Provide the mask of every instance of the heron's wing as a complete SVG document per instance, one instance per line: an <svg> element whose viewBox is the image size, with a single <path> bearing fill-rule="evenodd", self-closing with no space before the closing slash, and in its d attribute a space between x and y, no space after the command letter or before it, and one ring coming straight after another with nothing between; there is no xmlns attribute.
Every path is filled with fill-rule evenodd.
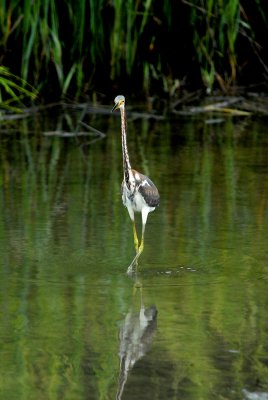
<svg viewBox="0 0 268 400"><path fill-rule="evenodd" d="M149 207L155 207L159 206L160 198L158 190L154 184L148 177L141 174L139 174L141 177L141 181L138 189L141 194L145 200Z"/></svg>

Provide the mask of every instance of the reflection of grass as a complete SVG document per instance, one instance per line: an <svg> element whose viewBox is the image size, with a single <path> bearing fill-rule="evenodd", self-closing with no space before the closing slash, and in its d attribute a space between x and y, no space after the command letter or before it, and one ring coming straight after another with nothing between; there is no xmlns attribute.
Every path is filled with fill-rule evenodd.
<svg viewBox="0 0 268 400"><path fill-rule="evenodd" d="M114 318L118 313L118 302L123 296L117 294L112 283L100 291L111 298L105 311L98 308L102 301L96 288L101 287L100 277L109 264L109 277L114 267L114 260L106 251L117 248L117 253L121 254L120 244L115 239L118 228L118 216L122 211L120 196L120 178L116 163L109 164L112 156L121 166L120 140L110 144L107 154L102 154L101 148L105 143L93 145L85 138L78 144L74 138L48 137L41 134L41 130L50 130L51 124L61 130L65 128L66 119L41 120L28 118L20 122L16 129L21 134L8 136L0 142L1 152L1 167L0 171L2 216L3 220L0 227L1 249L5 255L0 266L5 268L0 282L9 289L8 299L1 298L1 305L6 304L9 319L7 324L1 324L0 332L3 338L9 330L9 322L14 334L14 351L20 354L16 377L22 383L16 386L16 390L31 399L34 392L39 397L56 398L61 387L67 397L82 398L83 382L87 381L89 389L99 393L98 398L105 399L117 377L117 328ZM0 385L0 393L10 393L12 384L7 380ZM8 370L9 356L2 360L2 371ZM17 285L17 272L23 281ZM15 128L15 120L6 125ZM98 210L102 201L105 212ZM79 146L84 146L83 158ZM35 379L44 383L36 386ZM111 230L111 221L115 229Z"/></svg>
<svg viewBox="0 0 268 400"><path fill-rule="evenodd" d="M84 398L86 393L95 393L93 397L105 399L115 392L118 363L118 322L127 310L133 284L125 276L125 264L132 253L132 234L128 216L121 203L120 192L122 173L120 130L119 120L113 118L104 130L108 134L104 140L89 146L86 137L79 145L86 147L82 157L76 141L72 138L42 136L41 131L50 131L52 125L63 131L66 118L49 120L44 118L20 122L16 127L16 136L6 134L0 142L1 222L0 226L1 278L0 294L2 309L0 332L3 349L0 390L8 399L11 389L18 397L57 399L60 392L63 398ZM266 150L257 134L259 128L252 123L249 138L236 137L237 127L229 120L218 126L206 126L198 119L199 130L190 121L171 124L166 120L158 123L137 122L134 135L132 121L129 125L129 145L134 148L132 159L134 165L149 167L160 190L161 204L148 226L141 273L146 304L155 303L159 312L159 326L152 352L142 362L149 362L148 379L154 388L155 397L161 398L164 388L158 372L164 364L168 367L168 386L177 399L179 390L193 390L196 398L208 399L222 387L221 361L232 377L232 385L239 388L244 386L249 376L244 376L245 364L261 382L267 374L267 367L260 361L265 352L262 344L267 342L266 318L267 310L267 291L260 278L265 272L267 233L266 227L267 213L264 207L268 189L265 174L259 176L251 166L266 166ZM178 274L157 274L158 269L176 271L178 264L182 266Z"/></svg>

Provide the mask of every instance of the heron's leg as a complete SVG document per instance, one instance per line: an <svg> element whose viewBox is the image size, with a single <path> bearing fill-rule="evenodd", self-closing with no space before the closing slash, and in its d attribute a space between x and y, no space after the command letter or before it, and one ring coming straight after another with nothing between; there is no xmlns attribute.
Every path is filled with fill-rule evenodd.
<svg viewBox="0 0 268 400"><path fill-rule="evenodd" d="M139 243L137 234L135 220L133 220L133 230L134 240L134 244L136 252L137 254L139 247Z"/></svg>
<svg viewBox="0 0 268 400"><path fill-rule="evenodd" d="M142 251L140 251L140 246L138 250L138 251L135 256L128 268L127 270L127 274L130 275L133 273L133 268L135 264L137 266L138 259L141 254Z"/></svg>
<svg viewBox="0 0 268 400"><path fill-rule="evenodd" d="M148 210L147 209L143 209L142 212L142 235L141 242L140 244L137 252L129 267L128 266L127 274L131 274L133 272L133 268L134 264L137 264L138 259L143 251L144 249L144 240L145 228L148 214Z"/></svg>
<svg viewBox="0 0 268 400"><path fill-rule="evenodd" d="M144 208L142 211L142 233L141 242L139 247L139 251L141 254L144 248L144 241L145 229L148 215L149 211L147 208Z"/></svg>
<svg viewBox="0 0 268 400"><path fill-rule="evenodd" d="M132 208L130 207L128 207L128 209L129 215L132 221L133 225L133 229L134 243L135 249L137 254L137 252L139 247L139 243L136 229L135 218L134 212Z"/></svg>
<svg viewBox="0 0 268 400"><path fill-rule="evenodd" d="M144 249L144 238L145 228L145 224L143 224L142 227L142 234L141 241L139 247L139 251L141 254Z"/></svg>
<svg viewBox="0 0 268 400"><path fill-rule="evenodd" d="M136 273L137 271L138 263L138 259L141 253L140 250L137 235L136 230L135 223L134 221L134 226L133 231L134 229L134 240L136 252L136 254L134 258L129 266L127 270L127 274L132 276L133 270L134 265L136 268ZM135 234L136 236L136 242L135 239Z"/></svg>

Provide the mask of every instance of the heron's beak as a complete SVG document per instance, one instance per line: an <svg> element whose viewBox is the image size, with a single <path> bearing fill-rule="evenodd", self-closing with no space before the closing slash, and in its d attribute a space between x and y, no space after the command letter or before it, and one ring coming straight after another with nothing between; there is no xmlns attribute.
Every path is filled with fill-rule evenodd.
<svg viewBox="0 0 268 400"><path fill-rule="evenodd" d="M112 109L111 112L112 112L119 108L119 103L116 103Z"/></svg>

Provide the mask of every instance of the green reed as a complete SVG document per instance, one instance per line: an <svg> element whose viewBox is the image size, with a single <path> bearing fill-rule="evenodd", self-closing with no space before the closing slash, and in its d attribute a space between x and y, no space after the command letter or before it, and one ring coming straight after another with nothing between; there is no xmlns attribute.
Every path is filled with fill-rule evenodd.
<svg viewBox="0 0 268 400"><path fill-rule="evenodd" d="M20 2L16 0L6 1L0 0L0 31L1 63L46 95L52 96L69 95L78 97L89 90L107 92L116 83L125 87L148 94L156 89L172 96L178 84L186 75L190 84L194 76L188 76L193 60L197 60L192 75L200 76L200 82L210 91L217 87L226 92L237 80L244 58L240 58L238 42L242 37L246 45L245 50L251 49L252 65L256 61L268 70L261 55L261 45L265 45L264 36L254 30L254 19L244 5L242 0L201 0L193 1L183 0L179 5L165 0L160 8L156 0L113 0L109 2L102 0L82 0L78 2L71 0L59 3L54 0L24 0ZM252 5L255 17L264 31L266 23L265 1L259 0ZM179 17L184 22L183 27L178 21ZM186 60L184 52L186 48L188 53Z"/></svg>
<svg viewBox="0 0 268 400"><path fill-rule="evenodd" d="M191 15L193 27L201 27L198 29L194 29L193 32L194 45L197 57L199 62L202 79L209 92L213 87L215 80L217 80L219 85L223 90L235 80L237 67L236 50L236 43L239 32L239 26L241 22L240 7L240 0L229 0L225 2L212 0L200 0L198 4L192 5L192 10Z"/></svg>
<svg viewBox="0 0 268 400"><path fill-rule="evenodd" d="M13 74L6 68L0 65L0 107L14 112L20 111L20 108L18 108L26 98L34 100L37 96L37 91L24 81L24 80Z"/></svg>
<svg viewBox="0 0 268 400"><path fill-rule="evenodd" d="M249 50L255 52L256 58L253 62L263 63L263 68L268 71L257 51L263 38L259 37L256 41L256 36L251 25L251 15L244 10L247 4L240 0L229 0L225 1L207 0L198 0L197 2L187 3L191 8L191 23L193 27L193 37L194 47L200 67L200 71L203 82L209 92L212 90L216 82L223 92L228 91L231 86L236 82L239 71L242 67L239 60L240 55L238 42L242 39ZM255 3L254 8L254 12L257 17L259 25L264 27L267 23L264 10L265 4L260 0ZM248 54L243 54L243 59L248 59ZM254 75L256 63L253 67L253 73Z"/></svg>

